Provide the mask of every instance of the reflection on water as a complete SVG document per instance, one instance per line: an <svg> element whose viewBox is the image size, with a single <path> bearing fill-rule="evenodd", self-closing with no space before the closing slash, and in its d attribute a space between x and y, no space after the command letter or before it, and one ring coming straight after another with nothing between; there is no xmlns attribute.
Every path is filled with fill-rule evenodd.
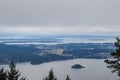
<svg viewBox="0 0 120 80"><path fill-rule="evenodd" d="M46 76L47 76L49 71L50 71L51 68L53 68L55 74L58 79L59 80L65 80L66 76L69 75L72 80L116 80L118 78L117 75L111 73L110 70L109 71L107 67L106 69L106 63L105 65L104 60L96 59L72 59L74 60L58 61L52 62L40 64L41 65L32 65L29 63L25 63L17 64L17 67L23 75L27 77L27 79L32 80L41 80ZM82 69L71 69L71 66L75 64L80 64L84 66L86 67ZM5 68L9 68L8 67L7 65L1 65L4 66Z"/></svg>

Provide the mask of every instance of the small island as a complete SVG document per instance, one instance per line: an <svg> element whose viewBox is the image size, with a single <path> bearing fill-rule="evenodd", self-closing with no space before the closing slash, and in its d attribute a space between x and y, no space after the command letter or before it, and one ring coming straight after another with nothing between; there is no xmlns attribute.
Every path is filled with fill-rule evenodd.
<svg viewBox="0 0 120 80"><path fill-rule="evenodd" d="M73 69L78 69L85 68L85 67L79 64L76 64L71 67Z"/></svg>

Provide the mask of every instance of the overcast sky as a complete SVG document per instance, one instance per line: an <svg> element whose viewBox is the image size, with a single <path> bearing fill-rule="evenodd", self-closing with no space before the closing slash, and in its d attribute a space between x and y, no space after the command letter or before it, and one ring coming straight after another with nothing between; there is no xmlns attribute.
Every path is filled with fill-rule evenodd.
<svg viewBox="0 0 120 80"><path fill-rule="evenodd" d="M119 36L120 32L120 0L0 0L0 33L30 33L49 34L64 34L62 33L68 34L70 33L77 34L118 34Z"/></svg>

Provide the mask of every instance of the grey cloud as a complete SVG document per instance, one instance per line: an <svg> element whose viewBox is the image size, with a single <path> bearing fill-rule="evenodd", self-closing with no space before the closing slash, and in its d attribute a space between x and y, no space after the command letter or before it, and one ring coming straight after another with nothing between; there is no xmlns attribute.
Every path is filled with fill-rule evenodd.
<svg viewBox="0 0 120 80"><path fill-rule="evenodd" d="M60 33L58 34L65 33L80 33L105 34L119 34L120 27L120 9L119 11L120 5L120 0L0 0L0 33L7 33L5 32L12 33L39 33L44 34L49 33L53 34Z"/></svg>
<svg viewBox="0 0 120 80"><path fill-rule="evenodd" d="M119 11L120 5L120 0L0 0L0 25L30 25L35 26L33 25L40 26L54 25L73 26L78 26L89 25L93 26L106 25L120 25L120 9Z"/></svg>

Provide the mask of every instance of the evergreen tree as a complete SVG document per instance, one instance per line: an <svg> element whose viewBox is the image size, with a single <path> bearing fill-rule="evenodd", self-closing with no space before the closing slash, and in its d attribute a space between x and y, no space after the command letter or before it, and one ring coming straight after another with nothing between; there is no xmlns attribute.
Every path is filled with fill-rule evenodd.
<svg viewBox="0 0 120 80"><path fill-rule="evenodd" d="M113 51L111 54L111 57L112 55L114 59L109 60L111 59L108 59L104 61L108 64L107 67L111 69L112 69L112 73L116 72L119 77L120 77L120 39L118 38L116 38L117 42L116 40L115 45L116 49L114 53Z"/></svg>
<svg viewBox="0 0 120 80"><path fill-rule="evenodd" d="M5 71L4 72L4 68L1 68L0 71L0 80L7 80L7 75Z"/></svg>
<svg viewBox="0 0 120 80"><path fill-rule="evenodd" d="M51 69L49 73L48 77L47 77L42 80L57 80L57 78L55 78L53 70Z"/></svg>
<svg viewBox="0 0 120 80"><path fill-rule="evenodd" d="M71 80L69 76L67 74L66 80Z"/></svg>
<svg viewBox="0 0 120 80"><path fill-rule="evenodd" d="M8 80L21 80L25 80L25 78L20 78L22 79L18 78L20 77L20 74L18 70L16 70L16 66L14 62L12 60L9 65L10 71L8 71Z"/></svg>

